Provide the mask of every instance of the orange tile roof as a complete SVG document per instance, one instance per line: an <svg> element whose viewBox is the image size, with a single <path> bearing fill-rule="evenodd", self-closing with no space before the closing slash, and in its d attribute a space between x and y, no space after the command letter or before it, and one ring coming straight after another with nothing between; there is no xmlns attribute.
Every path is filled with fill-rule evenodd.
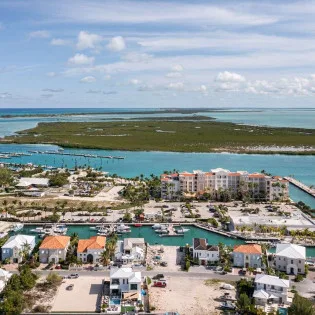
<svg viewBox="0 0 315 315"><path fill-rule="evenodd" d="M211 172L206 172L205 175L209 176L213 176L215 175Z"/></svg>
<svg viewBox="0 0 315 315"><path fill-rule="evenodd" d="M39 248L40 249L65 249L70 241L70 237L68 236L46 236Z"/></svg>
<svg viewBox="0 0 315 315"><path fill-rule="evenodd" d="M181 173L178 175L186 177L194 177L195 175L196 174L186 173Z"/></svg>
<svg viewBox="0 0 315 315"><path fill-rule="evenodd" d="M262 174L251 174L247 177L252 178L263 178L266 176Z"/></svg>
<svg viewBox="0 0 315 315"><path fill-rule="evenodd" d="M238 245L234 246L234 252L242 253L247 254L262 254L262 252L261 245L255 244L245 244L241 245Z"/></svg>
<svg viewBox="0 0 315 315"><path fill-rule="evenodd" d="M77 252L84 252L88 250L89 249L104 249L106 241L106 237L100 236L94 236L89 239L86 239L80 240L79 239Z"/></svg>
<svg viewBox="0 0 315 315"><path fill-rule="evenodd" d="M240 176L240 173L228 173L228 176Z"/></svg>

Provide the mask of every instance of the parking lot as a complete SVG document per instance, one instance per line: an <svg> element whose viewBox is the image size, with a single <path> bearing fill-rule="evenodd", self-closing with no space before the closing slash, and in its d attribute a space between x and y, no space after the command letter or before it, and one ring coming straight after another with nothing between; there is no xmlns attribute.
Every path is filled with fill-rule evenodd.
<svg viewBox="0 0 315 315"><path fill-rule="evenodd" d="M51 311L54 312L72 312L76 311L85 312L94 312L96 308L97 296L101 289L102 278L96 277L90 276L92 277L80 277L76 279L65 279L57 291L55 299L53 303ZM68 291L67 287L72 284L74 284L73 289Z"/></svg>

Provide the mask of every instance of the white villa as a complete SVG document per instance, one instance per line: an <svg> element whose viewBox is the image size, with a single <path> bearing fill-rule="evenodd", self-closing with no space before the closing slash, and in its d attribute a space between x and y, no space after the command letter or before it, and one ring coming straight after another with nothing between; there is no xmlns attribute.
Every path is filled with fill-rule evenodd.
<svg viewBox="0 0 315 315"><path fill-rule="evenodd" d="M199 262L199 264L203 265L207 265L208 262L214 262L219 260L219 247L214 245L211 245L207 244L207 240L204 238L193 238L193 248L192 246L193 254L193 258L197 258Z"/></svg>
<svg viewBox="0 0 315 315"><path fill-rule="evenodd" d="M32 187L41 188L47 188L49 185L49 179L47 178L36 178L31 177L29 178L23 177L19 179L19 183L15 186L18 188L23 189L27 189Z"/></svg>
<svg viewBox="0 0 315 315"><path fill-rule="evenodd" d="M262 252L261 245L257 244L240 244L242 245L238 245L234 246L233 255L233 262L234 266L238 267L242 267L249 268L247 267L256 268L261 268L262 266Z"/></svg>
<svg viewBox="0 0 315 315"><path fill-rule="evenodd" d="M279 277L262 274L257 274L255 278L255 290L253 296L255 299L255 304L265 306L268 302L283 303L289 303L288 296L288 290L290 286L290 280L280 279Z"/></svg>
<svg viewBox="0 0 315 315"><path fill-rule="evenodd" d="M23 258L21 254L21 252L25 246L26 246L30 247L28 253L30 254L34 248L36 243L35 242L35 236L24 235L18 234L20 235L15 235L10 237L4 245L2 246L1 251L1 256L2 260L9 259L11 263L12 262L15 263L19 263L21 262Z"/></svg>
<svg viewBox="0 0 315 315"><path fill-rule="evenodd" d="M305 268L306 252L305 247L298 245L288 243L290 244L277 244L276 249L275 258L274 262L276 270L285 272L288 274L292 274L296 275L305 273Z"/></svg>
<svg viewBox="0 0 315 315"><path fill-rule="evenodd" d="M126 238L122 241L118 241L117 243L115 257L117 261L121 261L123 264L136 263L140 263L144 261L145 257L145 243L144 238Z"/></svg>
<svg viewBox="0 0 315 315"><path fill-rule="evenodd" d="M141 272L135 272L130 268L112 268L110 271L110 295L118 297L123 298L130 293L137 295L137 299L141 301Z"/></svg>

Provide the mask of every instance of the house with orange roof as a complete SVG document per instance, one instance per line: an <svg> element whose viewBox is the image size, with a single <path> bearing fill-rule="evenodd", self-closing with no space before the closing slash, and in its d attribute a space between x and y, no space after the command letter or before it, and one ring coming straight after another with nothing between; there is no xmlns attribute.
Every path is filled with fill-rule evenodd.
<svg viewBox="0 0 315 315"><path fill-rule="evenodd" d="M83 262L84 263L98 263L102 252L104 252L105 248L106 241L106 237L102 236L93 236L89 238L91 239L83 239L79 240L78 244L77 253L77 258Z"/></svg>
<svg viewBox="0 0 315 315"><path fill-rule="evenodd" d="M58 235L60 236L46 236L42 242L39 248L39 261L42 263L57 263L61 260L65 260L66 258L67 251L70 244L70 237L68 236L62 236Z"/></svg>
<svg viewBox="0 0 315 315"><path fill-rule="evenodd" d="M241 245L237 245L234 247L233 254L233 262L235 267L239 267L246 268L250 267L253 268L261 268L262 266L262 250L260 245L258 244L243 244Z"/></svg>

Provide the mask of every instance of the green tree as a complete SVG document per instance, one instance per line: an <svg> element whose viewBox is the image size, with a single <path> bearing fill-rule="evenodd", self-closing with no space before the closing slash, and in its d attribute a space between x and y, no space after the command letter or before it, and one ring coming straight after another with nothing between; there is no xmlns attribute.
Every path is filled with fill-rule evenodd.
<svg viewBox="0 0 315 315"><path fill-rule="evenodd" d="M294 296L291 306L288 309L288 314L291 315L297 315L295 314L304 315L315 315L315 313L314 304L308 299L301 296L297 293Z"/></svg>
<svg viewBox="0 0 315 315"><path fill-rule="evenodd" d="M254 305L252 302L251 297L250 299L246 293L242 293L239 297L236 304L237 305L237 309L239 310L241 314L248 315L254 315L256 314L256 310Z"/></svg>
<svg viewBox="0 0 315 315"><path fill-rule="evenodd" d="M6 187L12 185L14 181L14 177L13 176L12 171L7 168L0 168L0 187Z"/></svg>

